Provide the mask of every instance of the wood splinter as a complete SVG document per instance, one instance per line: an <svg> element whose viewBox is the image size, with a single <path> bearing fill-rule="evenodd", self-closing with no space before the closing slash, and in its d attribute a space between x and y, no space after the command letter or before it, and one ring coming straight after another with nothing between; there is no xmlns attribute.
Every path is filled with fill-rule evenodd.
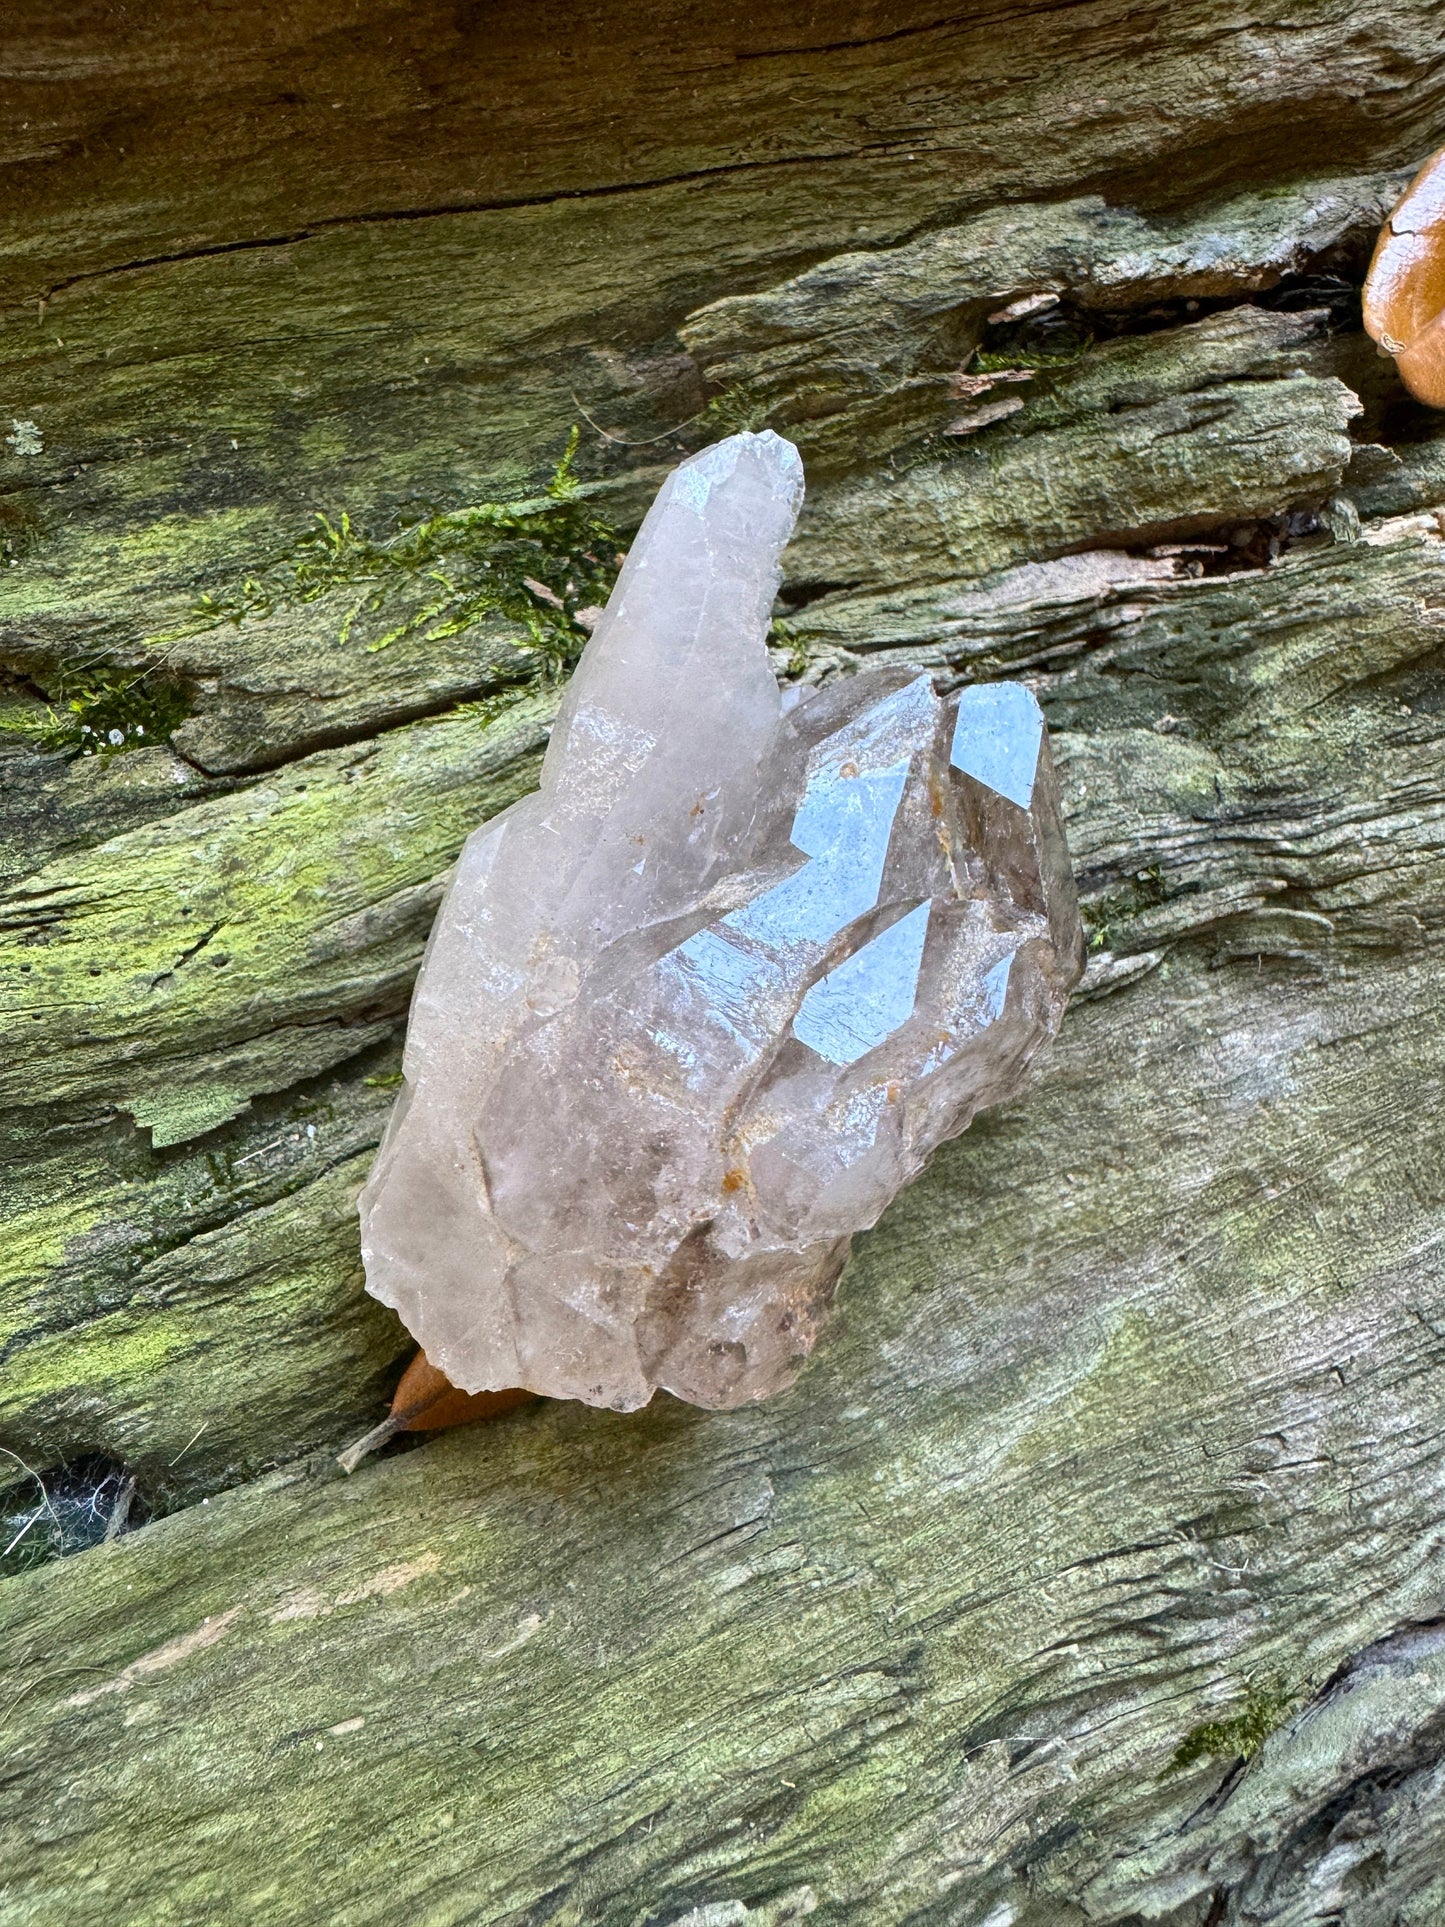
<svg viewBox="0 0 1445 1927"><path fill-rule="evenodd" d="M387 1417L337 1456L339 1465L349 1476L364 1459L401 1432L448 1428L490 1419L533 1399L538 1395L519 1388L470 1394L456 1387L427 1357L424 1351L418 1351L400 1380Z"/></svg>

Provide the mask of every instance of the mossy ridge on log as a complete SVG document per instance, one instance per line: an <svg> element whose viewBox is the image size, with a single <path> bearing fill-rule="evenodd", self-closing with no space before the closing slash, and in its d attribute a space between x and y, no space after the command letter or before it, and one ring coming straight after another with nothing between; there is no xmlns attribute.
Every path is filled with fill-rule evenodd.
<svg viewBox="0 0 1445 1927"><path fill-rule="evenodd" d="M198 586L223 589L297 541L319 507L378 519L421 493L462 503L523 488L559 451L579 393L605 413L616 399L646 411L643 434L699 414L700 369L677 349L610 363L604 386L574 362L578 350L521 334L511 350L455 320L478 367L507 366L499 391L482 405L437 399L437 441L419 434L416 421L382 423L376 448L352 450L339 471L315 468L317 407L327 421L339 410L311 394L296 417L312 453L290 448L291 431L269 417L254 424L277 469L230 475L236 452L221 442L108 506L95 492L95 462L38 490L20 491L11 504L60 489L64 514L35 511L44 538L31 564L0 576L0 622L8 625L5 653L20 673L46 681L45 664L94 660L98 648L139 669L150 663L196 692L199 714L179 732L184 752L210 770L238 773L483 692L510 675L506 628L480 628L437 645L412 636L375 660L337 640L344 609L295 610L193 633ZM1019 421L952 455L960 467L925 463L910 486L936 488L952 517L946 566L984 573L1037 545L1040 502L1077 472L1071 523L1055 530L1055 547L1239 513L1331 480L1343 446L1327 392L1224 395L1229 370L1250 378L1310 361L1298 317L1260 317L1251 325L1225 318L1104 350L1066 377L1047 378ZM841 304L852 380L869 363L915 362L930 342L928 305L887 300L891 286L939 269L934 305L970 327L1002 289L1061 282L1073 296L1142 301L1179 265L1187 285L1229 290L1268 284L1315 248L1362 247L1368 215L1388 198L1389 183L1372 176L1310 184L1273 203L1249 194L1220 206L1217 257L1206 269L1197 224L1102 219L1094 202L1013 209L1001 259L978 236L950 248L952 230L903 250L844 257L778 292L795 333L836 346ZM1237 439L1268 427L1302 436L1300 472L1272 472L1268 447L1232 490L1210 456L1209 402L1173 461L1151 476L1147 449L1172 454L1179 411L1167 398L1213 391L1242 411ZM176 313L175 289L158 271L157 286L96 293L138 306L132 325L147 342L159 325L193 337L205 324L258 328L275 295L211 287L191 291L198 313ZM900 418L889 402L849 458L868 465L921 435L935 442L952 415L943 363L902 383L908 405ZM815 488L791 571L837 580L841 547L854 568L848 484ZM698 352L709 380L750 381L736 344L770 312L771 294L695 314ZM100 359L88 390L90 426L110 406L132 433L161 398L186 420L213 412L149 381L141 386ZM202 374L244 410L275 376L268 336L258 364L220 351ZM657 457L596 444L624 522L656 475ZM1145 459L1104 518L1088 499L1113 476L1104 434L1129 437ZM356 349L323 333L306 365L333 354L346 387L345 434L372 418L354 394ZM531 300L550 313L558 291L542 279L525 291L509 284L504 323L517 331ZM791 402L761 385L766 415L785 430L807 431ZM1132 425L1099 418L1144 393L1165 412ZM330 274L377 273L373 252L362 261L312 262L307 287ZM412 404L414 379L384 382L385 406ZM733 360L711 364L720 319L732 330ZM923 503L895 517L911 553ZM583 311L599 294L573 274L566 290ZM705 411L672 452L716 433ZM617 273L603 235L585 230L592 256ZM398 293L383 276L375 297L392 313ZM983 470L990 507L968 508ZM133 471L129 438L122 469L100 462L101 477ZM428 264L451 259L443 237L434 236ZM857 309L874 296L880 310L865 327ZM99 316L97 338L114 333L115 317ZM258 523L257 494L274 520ZM550 381L547 400L528 383ZM251 506L224 506L239 491Z"/></svg>
<svg viewBox="0 0 1445 1927"><path fill-rule="evenodd" d="M899 39L898 57L915 65L933 138L912 118L907 145L795 160L758 178L742 153L738 171L590 200L562 197L533 205L304 231L284 245L228 252L244 233L217 231L193 258L145 264L155 250L133 236L124 273L73 274L39 313L18 310L0 338L0 366L44 436L41 454L9 460L6 518L26 546L44 534L45 570L15 601L9 576L0 585L0 615L56 650L132 645L188 608L197 586L221 580L240 560L285 547L318 507L382 517L416 498L465 502L536 477L540 450L576 417L571 394L619 419L624 435L658 433L694 410L700 395L669 331L700 301L845 246L896 241L959 210L1096 183L1151 194L1165 177L1175 200L1237 183L1241 164L1269 183L1351 155L1340 121L1378 91L1363 46L1428 71L1437 24L1418 0L1351 17L1350 56L1339 43L1344 9L1327 7L1317 28L1272 35L1270 61L1216 34L1206 59L1188 10L1174 9L1146 81L1131 75L1132 115L1119 97L1092 131L1056 108L1095 33L1108 30L1098 8L1076 34L1051 13L1042 27L1046 72L1029 111L1070 128L1067 143L1027 141L1017 89L1000 94L982 165L964 171L948 86L968 88L973 61L987 69L1010 39L954 28ZM1428 93L1390 80L1388 113L1354 149L1365 164L1406 163L1427 133ZM1189 145L1185 125L1229 119L1246 73L1253 112L1266 117L1271 94L1285 121L1249 146ZM1257 195L1243 222L1277 261L1279 221ZM205 173L192 167L148 203L188 197ZM760 135L756 106L731 126L743 150ZM1301 210L1307 240L1327 236L1332 215ZM815 74L855 68L838 50L806 64ZM1316 30L1335 56L1311 66L1302 49ZM685 118L695 135L728 127L693 108ZM162 147L176 134L161 112L147 135ZM763 75L772 63L728 59L728 70ZM292 234L299 224L277 208L270 234ZM267 169L260 177L288 199L296 190ZM47 185L63 197L68 170L58 169ZM165 85L190 87L189 63Z"/></svg>
<svg viewBox="0 0 1445 1927"><path fill-rule="evenodd" d="M354 1206L397 1083L394 1046L254 1107L243 1121L171 1153L157 1153L121 1124L81 1135L82 1153L23 1134L8 1182L30 1208L9 1213L4 1299L24 1306L23 1324L8 1328L3 1410L6 1433L32 1467L53 1467L99 1454L137 1476L147 1504L163 1510L257 1474L286 1453L337 1440L386 1398L409 1343L390 1314L363 1295ZM37 1507L36 1487L7 1462L11 1535ZM33 1558L46 1544L43 1515L9 1562Z"/></svg>
<svg viewBox="0 0 1445 1927"><path fill-rule="evenodd" d="M253 1096L314 1075L375 1042L404 1010L412 973L440 894L439 877L472 827L531 787L554 694L518 702L499 727L463 714L300 760L270 781L206 802L41 869L5 893L6 982L28 1051L0 1087L0 1104L19 1109L33 1098L38 1073L52 1102L84 1098L128 1111L159 1147L196 1136L236 1115Z"/></svg>
<svg viewBox="0 0 1445 1927"><path fill-rule="evenodd" d="M758 293L723 299L688 316L678 333L710 383L795 436L814 475L876 455L913 433L937 433L942 388L987 338L989 318L1021 296L1069 301L1085 315L1147 309L1167 300L1184 320L1188 305L1258 294L1319 260L1366 253L1404 175L1325 177L1266 193L1246 192L1179 215L1149 217L1094 197L1061 203L1009 204L893 248L861 250L829 258L800 275ZM1059 387L1026 352L1021 363L1040 379L1016 392L1023 401ZM1086 381L1108 365L1092 361L1082 372Z"/></svg>

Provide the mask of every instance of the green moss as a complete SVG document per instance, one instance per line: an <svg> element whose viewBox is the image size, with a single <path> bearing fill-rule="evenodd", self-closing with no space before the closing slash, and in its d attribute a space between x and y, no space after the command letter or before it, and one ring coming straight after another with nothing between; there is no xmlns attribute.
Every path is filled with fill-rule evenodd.
<svg viewBox="0 0 1445 1927"><path fill-rule="evenodd" d="M787 651L786 674L791 678L797 679L805 674L810 660L810 650L806 638L800 635L793 625L781 618L774 618L770 625L768 639L771 647Z"/></svg>
<svg viewBox="0 0 1445 1927"><path fill-rule="evenodd" d="M148 748L164 742L191 712L185 696L173 682L155 673L154 668L122 668L99 661L74 665L59 665L50 678L53 703L48 722L39 733L43 748L60 751L70 750L89 755L108 755L127 750Z"/></svg>
<svg viewBox="0 0 1445 1927"><path fill-rule="evenodd" d="M1081 346L1076 351L1058 354L1045 353L1023 349L1013 352L977 352L969 365L969 372L979 374L1001 373L1020 368L1044 370L1069 368L1082 361L1087 351L1087 346Z"/></svg>
<svg viewBox="0 0 1445 1927"><path fill-rule="evenodd" d="M58 1199L36 1197L21 1206L13 1191L1 1195L6 1206L5 1235L0 1251L0 1288L40 1276L62 1263L68 1243L90 1231L104 1215L105 1205L93 1194L81 1198L68 1190ZM0 1345L12 1335L4 1310L0 1308ZM23 1329L25 1321L23 1312L16 1329Z"/></svg>
<svg viewBox="0 0 1445 1927"><path fill-rule="evenodd" d="M285 607L309 604L340 591L355 591L336 638L348 644L360 619L378 619L380 630L365 645L373 653L409 636L435 642L455 636L487 617L499 615L522 631L519 646L534 657L542 678L561 676L576 662L589 633L585 612L606 603L620 562L614 530L586 504L574 467L579 435L575 427L542 495L513 502L490 502L422 516L381 539L366 535L345 511L335 521L318 512L315 529L281 555L231 588L202 596L189 622L156 641L169 641Z"/></svg>
<svg viewBox="0 0 1445 1927"><path fill-rule="evenodd" d="M475 701L457 704L446 714L451 718L463 718L489 726L503 718L529 694L526 684L509 686Z"/></svg>
<svg viewBox="0 0 1445 1927"><path fill-rule="evenodd" d="M185 1347L187 1334L183 1326L166 1324L151 1312L138 1321L128 1314L97 1320L83 1336L71 1331L52 1339L46 1336L24 1350L7 1369L6 1400L17 1406L51 1392L69 1394L80 1388L102 1387L117 1383L142 1385L161 1368L171 1353Z"/></svg>
<svg viewBox="0 0 1445 1927"><path fill-rule="evenodd" d="M733 383L725 387L708 401L699 419L709 432L722 436L744 432L757 432L769 426L770 404L750 393L743 384Z"/></svg>
<svg viewBox="0 0 1445 1927"><path fill-rule="evenodd" d="M984 346L974 355L970 370L977 373L992 373L1022 367L1045 370L1070 368L1082 361L1096 343L1095 328L1084 318L1071 315L1058 306L1011 321L990 325Z"/></svg>
<svg viewBox="0 0 1445 1927"><path fill-rule="evenodd" d="M1266 1683L1249 1682L1242 1710L1228 1718L1201 1722L1183 1738L1170 1761L1166 1773L1180 1772L1206 1759L1249 1761L1286 1718L1296 1702L1296 1696L1287 1690L1283 1682L1277 1679Z"/></svg>
<svg viewBox="0 0 1445 1927"><path fill-rule="evenodd" d="M1119 887L1096 898L1087 908L1088 924L1095 933L1094 942L1102 946L1106 942L1111 943L1139 915L1168 901L1171 893L1168 879L1161 865L1156 862L1121 876Z"/></svg>
<svg viewBox="0 0 1445 1927"><path fill-rule="evenodd" d="M37 945L21 921L0 940L0 982L9 1020L26 1028L26 1054L0 1063L7 1102L28 1107L42 1088L49 1102L98 1102L103 1091L153 1133L153 1146L199 1134L238 1114L252 1097L318 1075L387 1034L410 981L432 912L420 889L450 864L473 827L535 785L538 754L557 701L552 690L537 690L488 725L454 714L383 735L372 752L322 752L257 790L214 797L40 870L32 888L63 888L69 907L65 921Z"/></svg>

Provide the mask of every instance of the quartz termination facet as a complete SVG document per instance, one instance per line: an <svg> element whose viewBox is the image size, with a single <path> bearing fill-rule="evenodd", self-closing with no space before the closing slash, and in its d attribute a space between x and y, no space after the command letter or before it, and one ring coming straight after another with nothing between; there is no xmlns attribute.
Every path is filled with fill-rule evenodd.
<svg viewBox="0 0 1445 1927"><path fill-rule="evenodd" d="M1019 684L980 684L940 699L927 675L893 667L839 679L816 691L779 690L765 647L780 558L802 501L802 465L792 444L770 433L732 437L681 465L660 490L564 699L538 791L480 828L467 843L433 933L411 1010L403 1091L362 1201L367 1280L454 1383L469 1390L514 1387L630 1410L661 1387L702 1406L725 1407L768 1396L794 1380L821 1327L853 1233L872 1224L938 1145L1018 1087L1027 1060L1057 1025L1082 963L1080 928L1046 736L1035 699Z"/></svg>

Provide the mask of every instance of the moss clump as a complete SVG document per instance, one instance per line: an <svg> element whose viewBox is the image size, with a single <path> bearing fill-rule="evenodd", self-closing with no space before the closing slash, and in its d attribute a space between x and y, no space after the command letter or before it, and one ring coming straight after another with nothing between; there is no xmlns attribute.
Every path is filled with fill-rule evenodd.
<svg viewBox="0 0 1445 1927"><path fill-rule="evenodd" d="M1010 321L995 321L989 325L983 342L970 363L970 371L981 375L1021 368L1031 368L1042 372L1067 369L1081 362L1097 341L1095 320L1074 312L1065 304L1057 304Z"/></svg>
<svg viewBox="0 0 1445 1927"><path fill-rule="evenodd" d="M1074 351L1063 353L1046 353L1025 348L1012 352L977 352L969 364L969 373L986 374L1000 373L1021 368L1028 368L1042 371L1072 367L1082 361L1087 351L1087 343Z"/></svg>
<svg viewBox="0 0 1445 1927"><path fill-rule="evenodd" d="M496 722L524 701L530 692L531 685L522 683L509 686L477 700L458 704L445 713L449 719L464 718L487 725Z"/></svg>
<svg viewBox="0 0 1445 1927"><path fill-rule="evenodd" d="M357 593L339 628L338 641L347 643L359 618L381 616L384 627L366 646L376 652L413 635L432 642L457 635L487 616L499 616L521 630L520 648L534 655L544 676L562 675L574 664L589 634L585 613L606 603L620 563L615 532L584 500L574 467L579 435L575 427L542 496L510 503L491 502L423 516L379 541L359 531L344 511L336 522L318 512L316 528L286 553L232 589L203 597L185 634L354 589Z"/></svg>
<svg viewBox="0 0 1445 1927"><path fill-rule="evenodd" d="M76 751L84 755L104 755L162 745L191 711L182 690L149 669L122 668L102 663L60 666L52 679L50 719L39 734L42 747L55 751Z"/></svg>
<svg viewBox="0 0 1445 1927"><path fill-rule="evenodd" d="M1170 1773L1181 1771L1206 1759L1249 1761L1294 1707L1295 1698L1279 1680L1263 1684L1249 1683L1243 1708L1230 1718L1203 1722L1191 1730L1179 1744L1166 1770Z"/></svg>
<svg viewBox="0 0 1445 1927"><path fill-rule="evenodd" d="M771 410L767 402L753 395L741 384L729 384L709 400L698 418L708 431L724 436L744 432L758 432L768 427Z"/></svg>
<svg viewBox="0 0 1445 1927"><path fill-rule="evenodd" d="M1171 894L1168 878L1162 866L1156 862L1129 874L1123 881L1123 887L1100 896L1088 908L1088 920L1098 946L1112 945L1114 938L1136 917L1167 902Z"/></svg>
<svg viewBox="0 0 1445 1927"><path fill-rule="evenodd" d="M806 673L810 659L810 650L807 642L786 619L775 617L770 624L768 636L769 645L774 649L787 651L786 674L790 679L799 679Z"/></svg>

